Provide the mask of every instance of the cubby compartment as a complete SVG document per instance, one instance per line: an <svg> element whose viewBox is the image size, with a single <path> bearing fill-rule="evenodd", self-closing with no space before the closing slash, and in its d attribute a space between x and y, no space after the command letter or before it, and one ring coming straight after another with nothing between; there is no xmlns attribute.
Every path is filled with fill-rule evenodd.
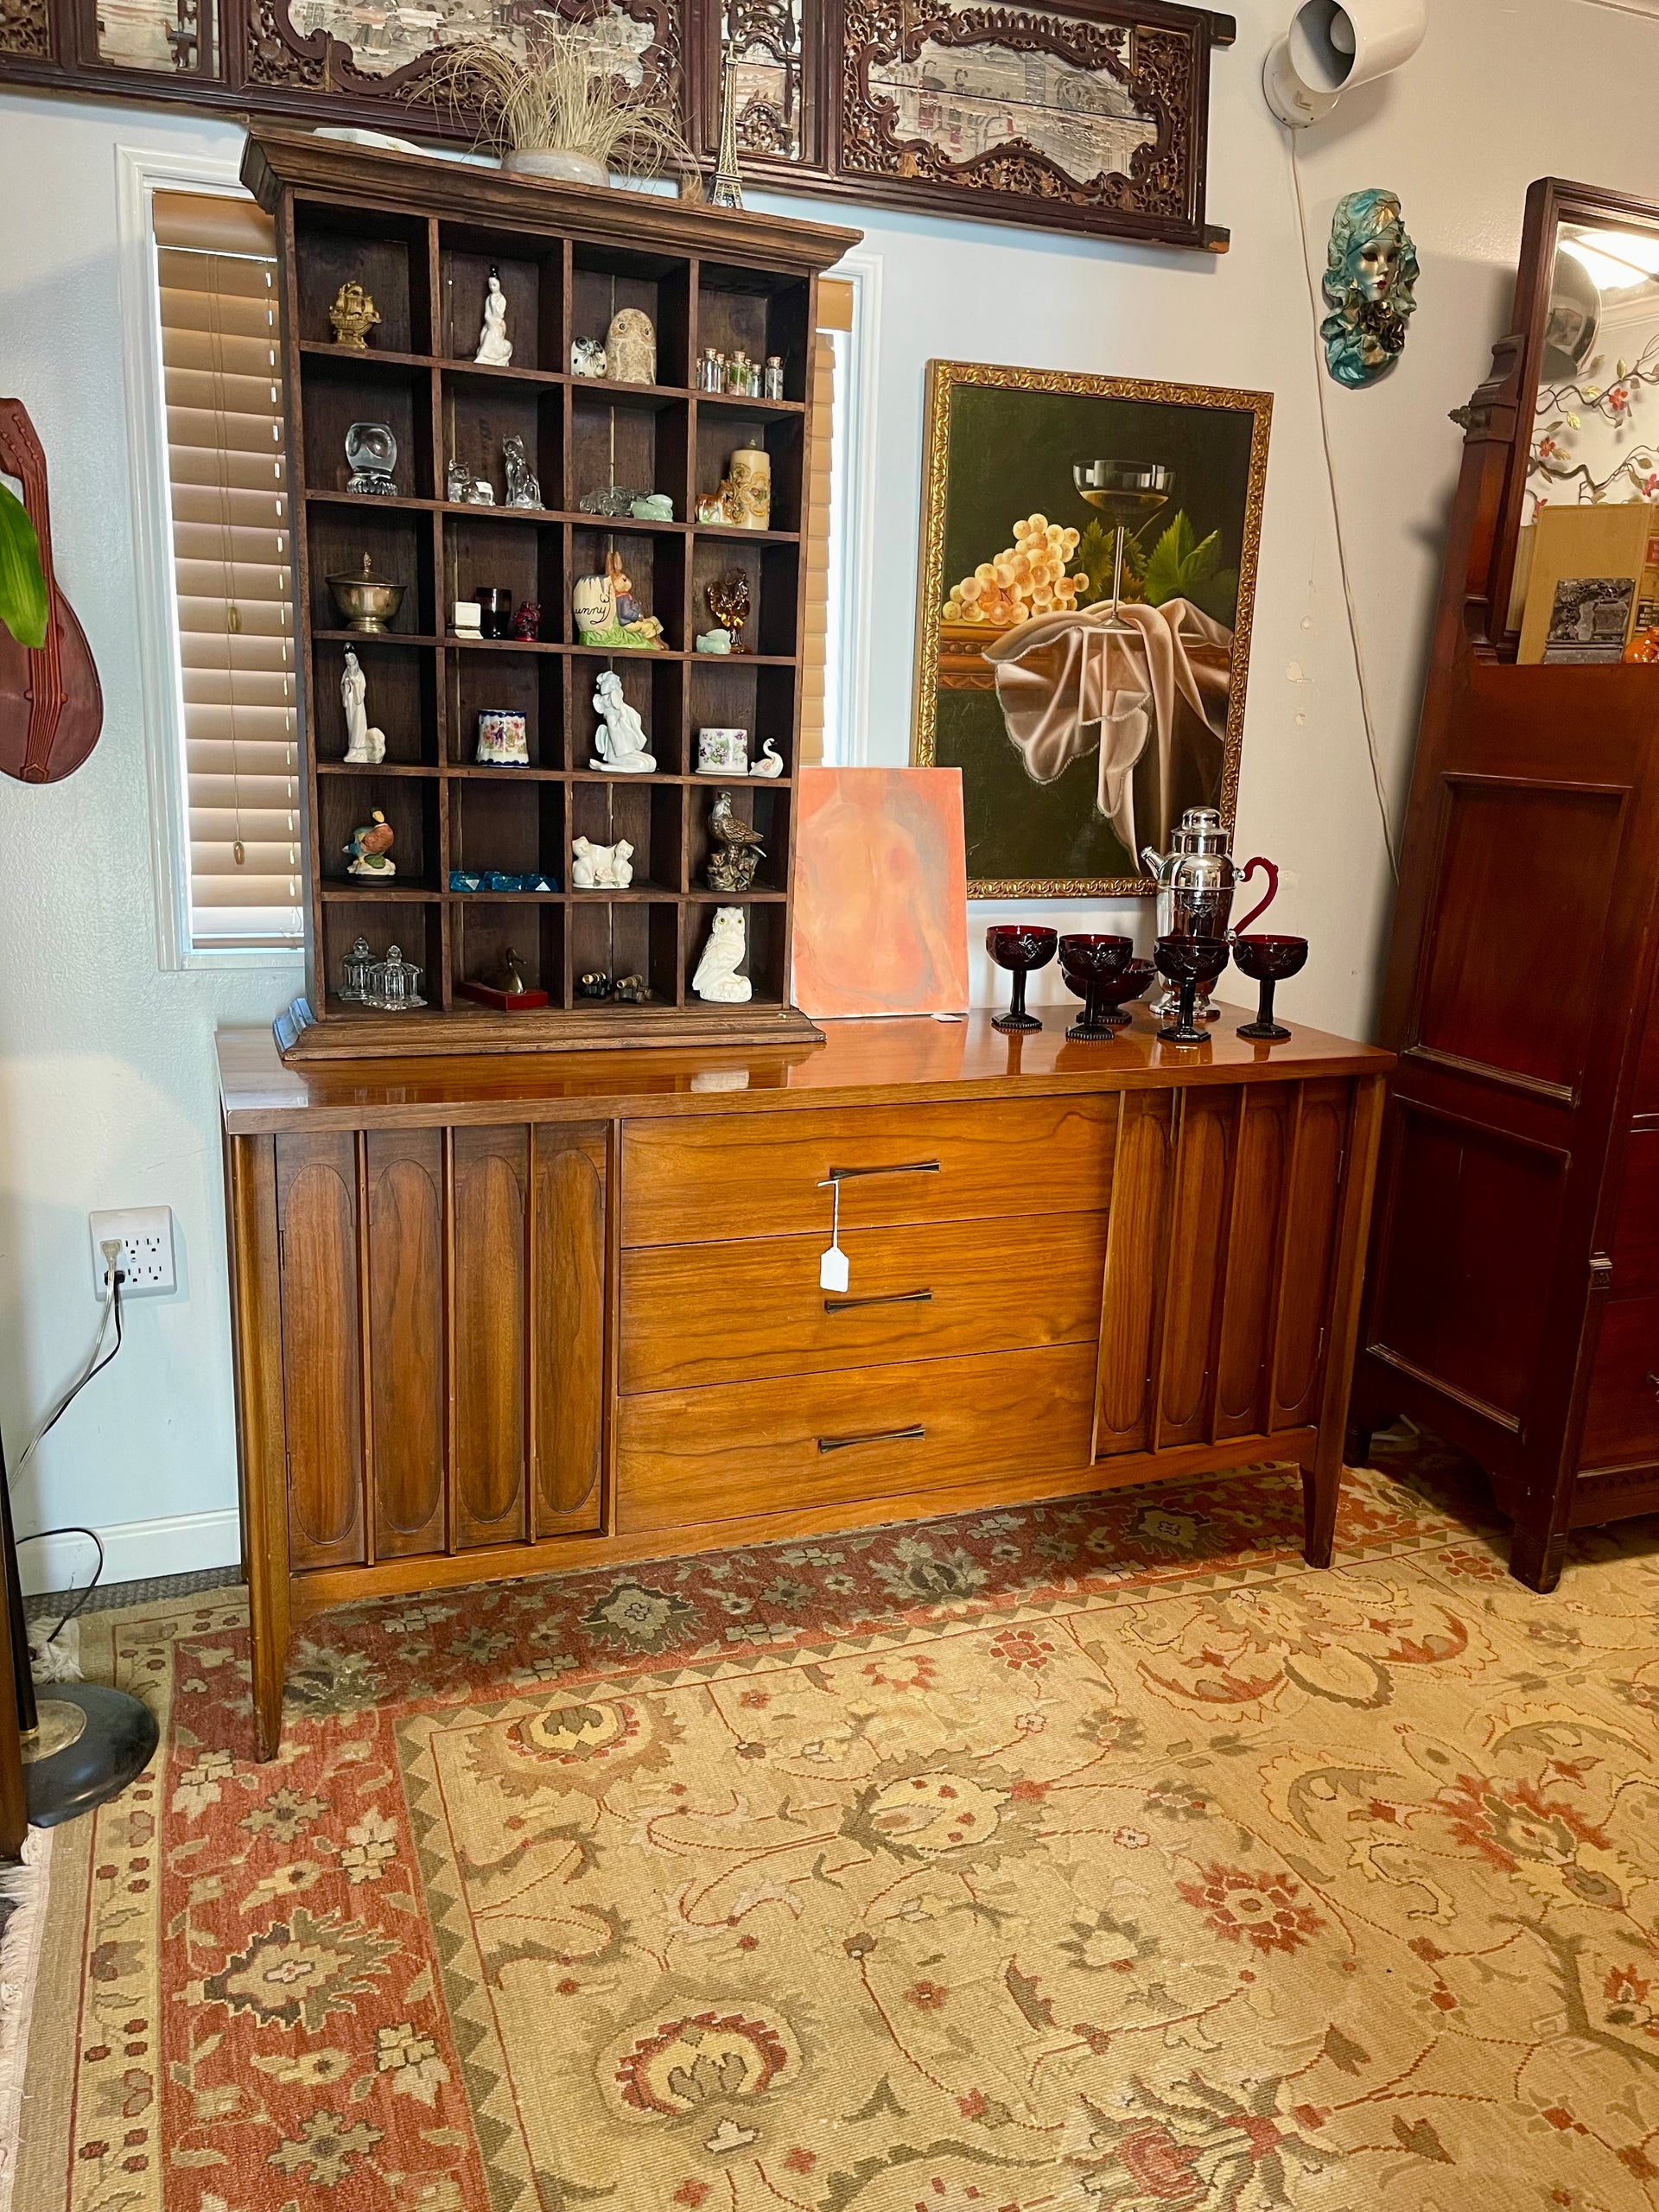
<svg viewBox="0 0 1659 2212"><path fill-rule="evenodd" d="M593 387L577 380L572 387L569 481L566 504L572 512L581 511L582 499L617 486L641 493L665 493L673 501L673 519L683 524L690 519L689 461L690 406L683 399L667 398L646 387Z"/></svg>
<svg viewBox="0 0 1659 2212"><path fill-rule="evenodd" d="M555 779L514 786L515 771L503 767L459 779L450 794L449 870L480 874L500 871L518 876L543 873L557 890L569 887L569 855L565 823L568 787ZM493 890L458 894L468 906L480 898L537 898L551 894L533 893L505 894Z"/></svg>
<svg viewBox="0 0 1659 2212"><path fill-rule="evenodd" d="M569 727L571 735L569 765L576 771L611 774L607 770L593 771L600 717L594 704L599 679L608 669L620 678L624 700L642 716L648 749L657 761L657 774L671 775L683 772L687 764L683 749L684 663L659 655L620 652L608 658L586 653L570 656Z"/></svg>
<svg viewBox="0 0 1659 2212"><path fill-rule="evenodd" d="M318 950L320 995L326 995L329 1011L366 1015L371 1010L338 999L345 957L362 937L378 959L386 957L393 945L423 970L421 993L429 1006L437 1007L443 993L442 911L437 900L394 900L367 895L329 899L323 907Z"/></svg>
<svg viewBox="0 0 1659 2212"><path fill-rule="evenodd" d="M686 538L682 533L653 534L647 524L606 522L571 528L570 572L573 582L587 575L607 573L608 555L618 553L642 615L654 615L663 626L662 646L677 652L684 648L683 616Z"/></svg>
<svg viewBox="0 0 1659 2212"><path fill-rule="evenodd" d="M795 548L768 543L757 537L737 533L715 537L699 531L694 542L692 562L693 623L698 631L715 620L709 599L709 586L724 587L740 575L748 586L749 608L739 636L740 652L728 658L739 660L752 654L792 658L797 651L799 601L799 563Z"/></svg>
<svg viewBox="0 0 1659 2212"><path fill-rule="evenodd" d="M576 241L573 250L571 340L589 339L605 343L613 318L622 308L641 308L651 319L656 333L657 386L684 388L690 384L690 273L685 260Z"/></svg>
<svg viewBox="0 0 1659 2212"><path fill-rule="evenodd" d="M705 262L700 267L696 343L699 356L711 347L728 356L740 349L759 365L773 354L781 357L784 368L784 397L798 404L805 399L810 359L810 285L801 280L772 272Z"/></svg>
<svg viewBox="0 0 1659 2212"><path fill-rule="evenodd" d="M706 899L687 904L683 910L684 938L682 957L686 1003L701 1003L692 988L692 980L709 937L716 908L721 906L738 906L742 911L746 931L746 954L736 972L751 979L753 1004L776 1007L785 1003L787 977L785 973L785 903L737 898L725 899L709 893Z"/></svg>
<svg viewBox="0 0 1659 2212"><path fill-rule="evenodd" d="M314 655L314 705L310 739L314 756L320 766L341 763L348 744L341 685L347 651L355 649L365 683L365 709L370 728L378 728L386 739L384 766L435 767L438 762L438 722L434 655L429 646L336 637L317 639ZM373 771L353 769L353 775L370 775Z"/></svg>
<svg viewBox="0 0 1659 2212"><path fill-rule="evenodd" d="M695 498L715 495L730 472L731 457L741 448L761 448L770 455L771 466L770 531L784 534L798 533L802 510L803 416L792 415L770 417L747 416L738 407L711 408L698 407Z"/></svg>
<svg viewBox="0 0 1659 2212"><path fill-rule="evenodd" d="M446 359L473 362L483 329L488 278L493 268L499 275L506 302L506 334L512 349L510 371L556 372L563 369L563 241L446 222L440 226L439 296L440 351Z"/></svg>
<svg viewBox="0 0 1659 2212"><path fill-rule="evenodd" d="M571 1003L574 1009L618 1003L607 999L594 1000L582 997L578 985L584 974L607 976L613 984L630 976L644 976L653 1003L676 1005L680 972L680 909L676 902L639 901L611 905L574 902L565 912L570 946Z"/></svg>
<svg viewBox="0 0 1659 2212"><path fill-rule="evenodd" d="M305 482L309 492L346 492L352 469L345 451L347 431L358 423L385 424L396 440L397 457L391 475L396 496L404 499L432 497L429 372L387 364L369 376L344 353L335 357L301 356ZM367 501L383 495L357 494Z"/></svg>
<svg viewBox="0 0 1659 2212"><path fill-rule="evenodd" d="M795 669L757 664L753 657L742 655L701 655L687 664L690 702L687 770L697 772L697 732L703 728L741 728L747 731L750 766L761 757L764 741L771 739L783 764L783 778L792 778L795 766Z"/></svg>
<svg viewBox="0 0 1659 2212"><path fill-rule="evenodd" d="M476 766L479 717L487 710L503 710L524 714L529 768L552 771L564 765L562 739L563 663L559 656L504 648L452 645L447 652L447 722L449 765L469 767ZM486 766L478 772L510 780L524 774L519 768Z"/></svg>
<svg viewBox="0 0 1659 2212"><path fill-rule="evenodd" d="M364 285L380 319L367 333L367 352L427 354L431 351L424 219L379 210L299 200L295 206L296 265L297 278L298 334L302 344L332 344L336 337L328 314L342 285L354 280ZM355 347L340 349L344 359L362 355Z"/></svg>
<svg viewBox="0 0 1659 2212"><path fill-rule="evenodd" d="M348 503L314 505L306 511L312 624L315 630L345 633L349 625L334 603L327 582L330 575L360 576L365 555L377 575L405 586L397 613L379 631L356 633L365 639L434 634L435 615L429 514L394 508L369 497Z"/></svg>
<svg viewBox="0 0 1659 2212"><path fill-rule="evenodd" d="M564 587L562 525L532 524L500 518L487 519L489 509L467 513L452 510L443 519L443 598L446 627L455 600L474 601L484 588L505 588L510 593L514 615L525 602L540 607L539 641L556 643L564 636L568 613Z"/></svg>
<svg viewBox="0 0 1659 2212"><path fill-rule="evenodd" d="M455 982L482 982L499 988L509 952L530 988L547 991L550 1006L559 1007L564 1000L564 911L556 901L510 903L472 898L452 907L452 944ZM464 1007L469 1001L461 997L456 1003Z"/></svg>
<svg viewBox="0 0 1659 2212"><path fill-rule="evenodd" d="M353 830L370 822L375 810L382 812L395 837L389 855L397 870L394 877L373 886L381 897L441 890L440 796L436 779L391 776L366 769L358 775L323 777L319 783L317 867L326 886L349 887L355 893L368 887L366 880L349 874L349 841Z"/></svg>
<svg viewBox="0 0 1659 2212"><path fill-rule="evenodd" d="M632 778L596 777L578 780L570 786L571 838L584 837L595 845L611 846L622 838L632 843L633 881L625 893L578 889L572 875L569 887L575 901L633 896L656 890L673 893L680 890L683 839L683 786Z"/></svg>
<svg viewBox="0 0 1659 2212"><path fill-rule="evenodd" d="M538 480L543 510L557 511L563 497L563 394L559 386L509 380L475 368L449 368L443 371L441 404L442 450L437 465L436 497L448 499L448 470L452 461L491 485L498 506L505 506L506 493L505 445L510 436L520 440L528 465Z"/></svg>
<svg viewBox="0 0 1659 2212"><path fill-rule="evenodd" d="M711 775L686 788L687 819L687 889L690 893L739 901L747 897L769 893L782 895L788 887L791 792L767 779L734 778L725 781ZM721 842L709 829L709 815L722 791L729 795L733 817L753 829L762 838L762 855L749 893L715 893L708 884L706 871L709 857Z"/></svg>

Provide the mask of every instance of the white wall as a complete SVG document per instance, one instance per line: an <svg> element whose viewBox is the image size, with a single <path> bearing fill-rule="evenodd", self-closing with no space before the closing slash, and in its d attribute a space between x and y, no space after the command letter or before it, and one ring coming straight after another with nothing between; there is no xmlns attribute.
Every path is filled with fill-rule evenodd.
<svg viewBox="0 0 1659 2212"><path fill-rule="evenodd" d="M142 1524L119 1546L113 1573L180 1570L233 1555L234 1457L212 1033L219 1021L262 1020L288 995L288 976L161 973L154 945L116 273L115 147L234 152L234 126L4 94L0 112L0 389L26 399L50 454L59 569L91 639L105 690L105 738L78 776L48 791L0 781L0 1425L15 1455L41 1406L82 1356L94 1323L86 1217L89 1207L167 1201L178 1218L181 1294L130 1308L128 1348L41 1450L16 1496L20 1526ZM1361 1033L1370 1025L1391 893L1358 709L1314 404L1313 343L1285 137L1259 97L1261 58L1292 0L1244 0L1237 48L1215 59L1210 215L1234 233L1226 257L1164 254L1022 232L848 211L883 261L872 592L872 759L902 761L908 745L924 363L945 356L1268 389L1276 397L1240 804L1239 848L1274 855L1287 870L1275 919L1314 943L1287 1012ZM1419 313L1397 372L1369 393L1332 392L1333 443L1388 791L1398 820L1409 771L1427 628L1460 441L1446 412L1469 395L1507 318L1525 185L1547 170L1659 197L1649 88L1659 64L1659 24L1575 0L1432 0L1429 41L1406 73L1354 95L1304 142L1304 186L1317 260L1336 197L1375 183L1402 192L1422 262Z"/></svg>

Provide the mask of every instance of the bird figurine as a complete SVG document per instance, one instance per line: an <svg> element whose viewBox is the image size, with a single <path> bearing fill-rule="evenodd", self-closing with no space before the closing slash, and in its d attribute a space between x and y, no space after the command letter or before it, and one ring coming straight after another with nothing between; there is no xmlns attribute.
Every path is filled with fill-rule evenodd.
<svg viewBox="0 0 1659 2212"><path fill-rule="evenodd" d="M355 876L384 877L396 874L396 864L388 857L396 836L382 810L376 809L372 811L371 823L355 828L345 851L351 856L347 873Z"/></svg>
<svg viewBox="0 0 1659 2212"><path fill-rule="evenodd" d="M762 837L753 827L737 818L732 811L732 792L721 790L715 797L709 818L709 826L713 835L728 847L753 848L762 857Z"/></svg>

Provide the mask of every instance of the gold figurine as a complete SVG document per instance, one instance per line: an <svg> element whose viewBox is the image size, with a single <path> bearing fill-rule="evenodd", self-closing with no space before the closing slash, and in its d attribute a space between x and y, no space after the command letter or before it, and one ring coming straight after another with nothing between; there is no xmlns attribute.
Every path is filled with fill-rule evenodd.
<svg viewBox="0 0 1659 2212"><path fill-rule="evenodd" d="M357 350L366 350L368 329L382 321L372 297L359 280L350 280L341 284L328 314L338 345Z"/></svg>

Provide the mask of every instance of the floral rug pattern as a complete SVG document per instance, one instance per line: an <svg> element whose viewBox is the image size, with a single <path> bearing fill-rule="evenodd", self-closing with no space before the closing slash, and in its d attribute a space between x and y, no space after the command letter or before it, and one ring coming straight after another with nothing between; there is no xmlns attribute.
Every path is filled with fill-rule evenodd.
<svg viewBox="0 0 1659 2212"><path fill-rule="evenodd" d="M1450 1456L1422 1448L1348 1478L1332 1573L1300 1561L1300 1482L1287 1471L336 1611L296 1649L281 1758L251 1760L245 1611L230 1594L89 1618L86 1660L149 1698L164 1718L162 1758L126 1798L79 1825L79 1881L54 1871L48 1967L37 2003L17 2202L57 2212L1465 2212L1659 2208L1659 1542L1649 1523L1582 1538L1559 1592L1540 1599L1506 1576L1502 1542Z"/></svg>

